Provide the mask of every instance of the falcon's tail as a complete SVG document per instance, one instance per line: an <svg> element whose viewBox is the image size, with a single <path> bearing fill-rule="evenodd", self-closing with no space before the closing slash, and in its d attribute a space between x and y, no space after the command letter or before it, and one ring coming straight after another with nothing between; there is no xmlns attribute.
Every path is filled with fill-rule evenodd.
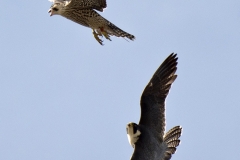
<svg viewBox="0 0 240 160"><path fill-rule="evenodd" d="M165 155L163 159L161 160L170 160L172 155L173 154L175 153L177 149L176 147L180 144L180 140L179 138L181 135L182 130L181 126L176 126L174 127L167 132L164 136L164 141L167 145L168 148L167 149L165 152Z"/></svg>
<svg viewBox="0 0 240 160"><path fill-rule="evenodd" d="M118 37L126 37L131 40L134 40L135 38L135 36L128 33L122 30L110 22L108 22L108 26L110 30L110 34L112 34Z"/></svg>

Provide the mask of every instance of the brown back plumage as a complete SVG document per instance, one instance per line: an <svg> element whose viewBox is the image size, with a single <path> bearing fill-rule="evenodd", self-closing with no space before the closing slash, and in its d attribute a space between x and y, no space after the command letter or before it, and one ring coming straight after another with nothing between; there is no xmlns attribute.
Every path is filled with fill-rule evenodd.
<svg viewBox="0 0 240 160"><path fill-rule="evenodd" d="M71 0L71 1L68 5L68 7L74 8L85 9L95 9L102 12L105 7L106 9L107 5L106 0Z"/></svg>

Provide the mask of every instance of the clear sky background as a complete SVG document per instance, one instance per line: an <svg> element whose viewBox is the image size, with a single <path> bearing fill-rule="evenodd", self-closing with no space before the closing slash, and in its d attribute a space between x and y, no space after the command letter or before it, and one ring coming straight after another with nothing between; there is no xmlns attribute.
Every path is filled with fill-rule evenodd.
<svg viewBox="0 0 240 160"><path fill-rule="evenodd" d="M239 160L240 154L239 138L240 132L240 21L240 0L204 0L200 1L190 0L184 0L126 1L107 0L108 7L101 15L122 29L136 36L136 40L128 42L122 38L112 37L112 41L104 40L104 46L99 45L93 37L91 29L79 25L59 16L49 16L47 12L51 4L48 0L34 1L28 0L24 1L2 1L0 11L0 160L128 160L132 154L133 149L128 142L126 132L126 124L131 121L139 123L140 111L139 101L143 90L155 71L167 56L173 52L178 53L179 61L177 73L178 77L174 83L168 96L166 108L167 130L176 125L181 125L183 128L182 141L172 159L177 160L201 160L212 159L224 160L228 159Z"/></svg>

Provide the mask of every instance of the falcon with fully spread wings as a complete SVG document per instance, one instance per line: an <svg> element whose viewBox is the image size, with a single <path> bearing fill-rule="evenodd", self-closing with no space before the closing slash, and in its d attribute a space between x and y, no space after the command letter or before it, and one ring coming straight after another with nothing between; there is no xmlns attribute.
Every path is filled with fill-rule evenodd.
<svg viewBox="0 0 240 160"><path fill-rule="evenodd" d="M177 54L172 53L161 65L157 70L148 84L143 91L140 103L141 105L141 117L138 125L132 122L127 124L127 134L130 145L132 145L134 149L134 152L130 160L170 160L173 153L175 153L177 147L180 143L179 137L181 136L182 128L179 126L174 127L164 134L165 130L165 100L168 94L172 84L178 76L175 73L177 69Z"/></svg>
<svg viewBox="0 0 240 160"><path fill-rule="evenodd" d="M103 44L103 40L99 38L99 36L103 36L107 39L111 41L110 36L125 37L126 37L131 40L134 40L135 38L134 36L122 30L104 18L99 14L94 10L96 10L102 12L104 8L106 8L107 7L106 0L49 0L53 3L49 10L50 16L55 15L60 15L77 23L86 27L88 27L92 29L95 38L102 46Z"/></svg>

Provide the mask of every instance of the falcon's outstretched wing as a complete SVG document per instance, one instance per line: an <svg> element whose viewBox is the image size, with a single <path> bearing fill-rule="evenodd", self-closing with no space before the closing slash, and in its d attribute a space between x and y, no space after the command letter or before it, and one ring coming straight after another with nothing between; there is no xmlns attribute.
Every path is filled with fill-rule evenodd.
<svg viewBox="0 0 240 160"><path fill-rule="evenodd" d="M95 9L102 12L105 7L106 9L107 5L106 0L71 0L71 1L68 5L69 7L74 8L89 9Z"/></svg>
<svg viewBox="0 0 240 160"><path fill-rule="evenodd" d="M172 53L160 66L157 70L148 84L145 88L141 97L141 116L140 120L139 125L143 125L150 130L151 130L156 137L159 137L160 142L162 142L165 129L165 100L168 94L172 84L177 77L175 73L177 69L177 54Z"/></svg>

